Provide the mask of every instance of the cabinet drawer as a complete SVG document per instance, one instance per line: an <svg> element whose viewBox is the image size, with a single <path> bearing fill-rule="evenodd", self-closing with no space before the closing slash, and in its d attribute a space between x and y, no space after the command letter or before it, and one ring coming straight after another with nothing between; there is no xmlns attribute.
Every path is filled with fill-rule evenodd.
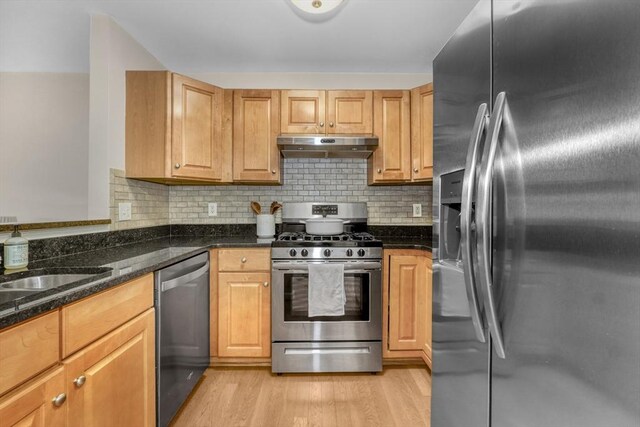
<svg viewBox="0 0 640 427"><path fill-rule="evenodd" d="M148 274L91 297L82 300L62 308L62 349L64 358L123 324L153 306L153 274Z"/></svg>
<svg viewBox="0 0 640 427"><path fill-rule="evenodd" d="M270 271L271 269L270 249L221 249L219 252L219 271L223 272L244 271Z"/></svg>
<svg viewBox="0 0 640 427"><path fill-rule="evenodd" d="M59 359L59 341L60 334L59 313L57 310L38 318L30 320L4 331L0 332L0 395L13 387L43 371L47 368L57 363Z"/></svg>

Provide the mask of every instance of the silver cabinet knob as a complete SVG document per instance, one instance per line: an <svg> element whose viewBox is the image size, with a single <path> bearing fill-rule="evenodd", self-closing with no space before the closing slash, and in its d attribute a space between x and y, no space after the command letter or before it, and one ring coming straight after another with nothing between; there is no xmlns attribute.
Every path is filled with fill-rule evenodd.
<svg viewBox="0 0 640 427"><path fill-rule="evenodd" d="M382 173L382 169L378 168L377 171L377 173Z"/></svg>
<svg viewBox="0 0 640 427"><path fill-rule="evenodd" d="M414 173L418 173L419 171L419 169L418 168L414 168Z"/></svg>
<svg viewBox="0 0 640 427"><path fill-rule="evenodd" d="M175 169L179 169L181 167L180 163L177 163L174 165Z"/></svg>
<svg viewBox="0 0 640 427"><path fill-rule="evenodd" d="M324 127L324 122L320 122L319 125L320 127Z"/></svg>
<svg viewBox="0 0 640 427"><path fill-rule="evenodd" d="M270 172L274 175L276 174L276 170L274 169Z"/></svg>
<svg viewBox="0 0 640 427"><path fill-rule="evenodd" d="M264 282L263 285L265 288L269 286L269 282Z"/></svg>
<svg viewBox="0 0 640 427"><path fill-rule="evenodd" d="M66 400L66 395L65 393L61 393L53 398L52 400L52 404L57 407L60 407Z"/></svg>
<svg viewBox="0 0 640 427"><path fill-rule="evenodd" d="M332 129L334 127L334 123L332 122L330 122L329 125Z"/></svg>
<svg viewBox="0 0 640 427"><path fill-rule="evenodd" d="M74 379L73 382L75 386L79 388L83 386L85 384L86 380L86 376L82 375L80 375L80 376Z"/></svg>
<svg viewBox="0 0 640 427"><path fill-rule="evenodd" d="M246 257L243 257L241 260L242 263L246 263L247 259Z"/></svg>

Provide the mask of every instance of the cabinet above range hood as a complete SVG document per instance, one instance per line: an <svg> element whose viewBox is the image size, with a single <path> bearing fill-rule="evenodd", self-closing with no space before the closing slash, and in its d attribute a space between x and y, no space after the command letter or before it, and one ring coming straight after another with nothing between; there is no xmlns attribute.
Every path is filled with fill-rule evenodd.
<svg viewBox="0 0 640 427"><path fill-rule="evenodd" d="M378 145L378 137L374 136L344 135L345 136L335 135L328 136L324 135L280 135L277 139L277 144L284 158L368 158Z"/></svg>

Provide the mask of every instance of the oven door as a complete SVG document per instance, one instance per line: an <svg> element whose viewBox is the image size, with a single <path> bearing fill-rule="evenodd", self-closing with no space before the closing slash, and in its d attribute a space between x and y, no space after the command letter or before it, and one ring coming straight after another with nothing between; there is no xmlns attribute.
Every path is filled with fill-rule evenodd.
<svg viewBox="0 0 640 427"><path fill-rule="evenodd" d="M308 266L310 262L273 261L272 268L272 333L274 342L299 341L363 341L382 340L382 287L381 262L371 262L361 261L344 263L344 280L346 299L344 316L308 317Z"/></svg>

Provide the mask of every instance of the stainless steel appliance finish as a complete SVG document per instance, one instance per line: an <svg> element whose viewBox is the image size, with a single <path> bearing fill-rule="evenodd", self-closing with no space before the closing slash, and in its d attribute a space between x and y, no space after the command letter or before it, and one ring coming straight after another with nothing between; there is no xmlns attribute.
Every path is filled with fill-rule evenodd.
<svg viewBox="0 0 640 427"><path fill-rule="evenodd" d="M478 145L474 152L482 151L487 110L478 111L482 105L491 106L491 0L481 0L462 24L434 61L434 118L433 243L433 299L432 348L433 352L431 422L432 427L482 427L489 423L489 379L487 372L489 364L488 335L484 323L477 324L484 316L480 296L476 294L477 308L468 304L474 294L469 294L465 275L476 256L468 256L468 249L475 246L473 235L463 237L461 232L466 230L467 224L462 219L461 214L473 214L473 207L468 205L470 195L472 205L475 198L475 192L463 187L469 179L455 179L448 182L452 185L442 188L441 176L465 170L472 142Z"/></svg>
<svg viewBox="0 0 640 427"><path fill-rule="evenodd" d="M284 158L368 158L378 145L378 138L374 136L318 135L319 136L299 135L282 135L277 138L277 143Z"/></svg>
<svg viewBox="0 0 640 427"><path fill-rule="evenodd" d="M458 412L468 413L478 399L470 392L449 396L448 407L440 395L444 385L457 381L456 375L469 369L464 363L452 364L445 354L434 353L432 426L486 425L495 427L564 426L640 426L640 262L640 229L637 222L640 209L640 117L638 113L640 58L640 3L621 0L602 2L583 0L556 2L533 0L528 2L494 1L492 24L492 100L493 109L481 143L476 187L475 224L470 230L475 282L491 340L483 377L490 391L487 407L467 416L471 423L458 422ZM435 64L436 144L447 137L437 125L454 117L438 115L444 108L438 98L439 60L449 60L446 47ZM474 122L470 114L460 124ZM443 362L452 368L448 372L441 369Z"/></svg>
<svg viewBox="0 0 640 427"><path fill-rule="evenodd" d="M381 347L382 327L382 242L362 230L366 229L366 204L302 204L285 204L283 212L283 232L272 244L272 372L331 372L364 371L376 372L382 369ZM346 298L345 314L341 316L310 317L308 313L309 275L309 265L320 263L341 263L344 267L344 282ZM319 215L319 212L343 216L350 223L346 226L350 230L341 235L323 236L310 235L303 232L305 219Z"/></svg>
<svg viewBox="0 0 640 427"><path fill-rule="evenodd" d="M167 426L209 365L209 264L208 253L203 253L156 272L155 281L156 325L156 365L157 421L159 426Z"/></svg>

